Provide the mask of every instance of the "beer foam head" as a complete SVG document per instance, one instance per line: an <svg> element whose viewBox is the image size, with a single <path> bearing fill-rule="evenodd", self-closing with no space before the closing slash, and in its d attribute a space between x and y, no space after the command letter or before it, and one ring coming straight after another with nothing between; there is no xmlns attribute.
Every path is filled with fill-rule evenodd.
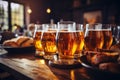
<svg viewBox="0 0 120 80"><path fill-rule="evenodd" d="M88 29L88 31L102 31L102 29Z"/></svg>
<svg viewBox="0 0 120 80"><path fill-rule="evenodd" d="M88 29L88 31L111 31L111 29Z"/></svg>

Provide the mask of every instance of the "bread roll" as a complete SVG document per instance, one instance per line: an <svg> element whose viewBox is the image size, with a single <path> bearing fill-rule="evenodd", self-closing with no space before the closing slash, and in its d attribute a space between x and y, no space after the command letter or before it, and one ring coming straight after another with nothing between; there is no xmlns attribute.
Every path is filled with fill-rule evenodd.
<svg viewBox="0 0 120 80"><path fill-rule="evenodd" d="M3 44L5 46L18 47L26 47L34 45L33 44L33 39L28 37L22 36L20 36L20 37L8 40L4 41Z"/></svg>
<svg viewBox="0 0 120 80"><path fill-rule="evenodd" d="M18 47L19 47L19 46L16 41L18 40L16 38L12 38L14 39L7 40L3 42L4 47L5 46Z"/></svg>
<svg viewBox="0 0 120 80"><path fill-rule="evenodd" d="M21 47L23 47L32 46L33 44L33 39L31 38L27 39L29 40L24 41L21 45Z"/></svg>
<svg viewBox="0 0 120 80"><path fill-rule="evenodd" d="M30 39L28 38L30 37L21 36L17 38L17 44L20 46L25 42Z"/></svg>

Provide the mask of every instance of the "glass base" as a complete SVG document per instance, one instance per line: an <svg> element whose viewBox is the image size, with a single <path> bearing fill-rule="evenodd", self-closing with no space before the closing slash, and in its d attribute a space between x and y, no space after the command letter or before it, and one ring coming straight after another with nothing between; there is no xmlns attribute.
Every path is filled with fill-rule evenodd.
<svg viewBox="0 0 120 80"><path fill-rule="evenodd" d="M43 57L45 58L43 59L52 60L54 59L54 55L44 55Z"/></svg>
<svg viewBox="0 0 120 80"><path fill-rule="evenodd" d="M63 69L69 69L80 68L81 66L81 64L79 60L73 59L60 59L58 60L50 60L49 63L50 66Z"/></svg>
<svg viewBox="0 0 120 80"><path fill-rule="evenodd" d="M44 56L44 52L42 51L36 51L35 54L36 57L43 57Z"/></svg>

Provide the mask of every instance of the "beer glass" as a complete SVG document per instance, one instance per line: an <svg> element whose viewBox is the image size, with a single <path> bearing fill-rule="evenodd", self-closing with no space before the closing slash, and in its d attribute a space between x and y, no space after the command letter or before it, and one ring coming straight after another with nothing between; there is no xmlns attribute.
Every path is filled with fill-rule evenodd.
<svg viewBox="0 0 120 80"><path fill-rule="evenodd" d="M83 24L76 24L76 29L77 41L77 46L78 44L77 49L75 53L75 58L79 58L82 54L81 53L83 49L84 45L84 33Z"/></svg>
<svg viewBox="0 0 120 80"><path fill-rule="evenodd" d="M56 54L57 50L56 42L56 38L57 26L56 24L42 24L43 27L46 28L43 33L42 37L41 38L42 46L44 50L44 54L45 52L44 57L44 58L50 60L54 58L54 54Z"/></svg>
<svg viewBox="0 0 120 80"><path fill-rule="evenodd" d="M59 22L58 25L59 29L57 30L59 30L57 36L57 40L58 54L60 59L73 59L74 57L75 52L77 48L77 37L76 32L75 25L74 21L73 23L71 22Z"/></svg>
<svg viewBox="0 0 120 80"><path fill-rule="evenodd" d="M41 40L42 34L44 30L44 26L43 28L42 25L35 25L35 29L33 37L34 41L34 45L36 50L35 52L35 56L39 57L43 57L44 53L43 46L42 48Z"/></svg>
<svg viewBox="0 0 120 80"><path fill-rule="evenodd" d="M115 40L115 44L119 43L120 41L120 25L117 25L113 24L112 27L112 33Z"/></svg>
<svg viewBox="0 0 120 80"><path fill-rule="evenodd" d="M104 44L104 37L102 29L102 24L98 24L100 23L96 24L98 23L94 24L86 24L85 37L85 50L90 51L97 51L97 49L102 49L102 48Z"/></svg>
<svg viewBox="0 0 120 80"><path fill-rule="evenodd" d="M76 23L72 21L60 21L62 22L58 22L58 28L56 36L57 41L56 39L57 44L58 54L58 58L51 61L49 61L49 64L52 66L59 68L66 68L64 69L68 68L66 69L73 68L77 68L81 66L80 61L77 59L75 59L75 53L78 47L77 48L78 44L78 37L76 31Z"/></svg>
<svg viewBox="0 0 120 80"><path fill-rule="evenodd" d="M102 24L102 30L104 37L104 43L102 49L109 49L111 46L113 41L112 30L111 32L112 24Z"/></svg>

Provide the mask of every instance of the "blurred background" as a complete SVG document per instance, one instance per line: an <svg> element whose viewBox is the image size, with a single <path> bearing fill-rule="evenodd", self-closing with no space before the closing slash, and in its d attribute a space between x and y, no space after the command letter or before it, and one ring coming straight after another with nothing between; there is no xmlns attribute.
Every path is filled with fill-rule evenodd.
<svg viewBox="0 0 120 80"><path fill-rule="evenodd" d="M118 0L0 0L0 29L3 30L7 30L14 31L17 25L18 26L19 26L23 28L23 29L27 29L28 25L33 23L34 24L38 24L49 23L51 19L54 23L56 23L61 20L65 20L74 21L77 23L83 23L81 24L92 23L106 23L119 24L120 22L120 4L119 6L120 1Z"/></svg>

